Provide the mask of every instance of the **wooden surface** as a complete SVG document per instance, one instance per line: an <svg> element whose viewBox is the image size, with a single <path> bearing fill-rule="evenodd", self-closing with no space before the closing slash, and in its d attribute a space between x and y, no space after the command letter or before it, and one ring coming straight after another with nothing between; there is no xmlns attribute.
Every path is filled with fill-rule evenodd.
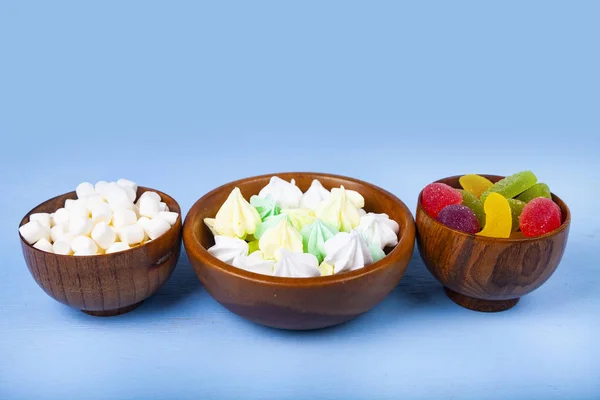
<svg viewBox="0 0 600 400"><path fill-rule="evenodd" d="M62 303L96 316L114 316L133 310L167 281L176 265L180 253L182 222L180 207L174 199L162 192L139 186L137 196L148 190L156 191L171 210L180 214L175 225L163 235L152 241L125 251L93 256L81 256L63 255L45 252L35 248L27 243L19 234L22 250L28 269L37 283L49 296ZM19 226L29 222L29 214L41 212L50 213L64 206L65 199L77 199L74 191L51 199L37 206L22 219Z"/></svg>
<svg viewBox="0 0 600 400"><path fill-rule="evenodd" d="M440 223L428 215L421 206L419 196L416 219L418 248L425 264L430 271L444 286L447 294L453 301L462 306L473 310L489 312L502 311L513 307L521 297L540 287L554 272L561 261L567 242L571 218L569 209L561 199L553 194L553 199L561 209L563 221L561 227L545 235L533 238L500 239L473 235L452 229ZM455 188L460 188L457 176L438 180ZM493 182L500 180L500 176L483 175Z"/></svg>
<svg viewBox="0 0 600 400"><path fill-rule="evenodd" d="M254 322L271 327L300 330L323 328L346 322L368 311L385 298L399 282L413 253L415 231L413 217L405 204L392 194L371 184L350 178L326 174L304 173L275 174L288 181L293 178L302 191L307 190L313 180L318 178L327 189L343 185L346 189L357 190L365 199L365 210L371 212L386 213L400 225L399 244L388 252L387 256L378 262L359 270L331 276L314 278L282 278L257 274L236 268L220 261L205 250L214 244L213 235L203 222L206 217L213 218L233 188L238 186L247 200L268 183L272 174L243 179L222 186L210 192L197 201L189 212L184 225L184 242L188 256L202 284L213 297L229 310Z"/></svg>

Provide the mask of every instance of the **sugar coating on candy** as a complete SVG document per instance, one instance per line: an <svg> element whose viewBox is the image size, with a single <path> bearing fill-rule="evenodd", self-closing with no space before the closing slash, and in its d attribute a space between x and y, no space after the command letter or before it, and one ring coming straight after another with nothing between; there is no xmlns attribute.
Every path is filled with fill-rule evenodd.
<svg viewBox="0 0 600 400"><path fill-rule="evenodd" d="M476 196L471 193L465 190L459 190L463 197L462 205L470 208L478 219L480 226L485 226L485 213L484 209L483 204Z"/></svg>
<svg viewBox="0 0 600 400"><path fill-rule="evenodd" d="M519 218L522 211L526 204L526 203L516 199L507 199L511 208L512 224L512 231L515 232L520 229L519 228Z"/></svg>
<svg viewBox="0 0 600 400"><path fill-rule="evenodd" d="M547 184L543 183L537 183L519 195L518 194L517 199L525 203L527 203L532 200L536 198L542 197L546 198L551 199L551 194L550 189Z"/></svg>
<svg viewBox="0 0 600 400"><path fill-rule="evenodd" d="M459 191L444 183L432 183L424 187L421 198L421 204L423 208L431 217L436 218L439 212L444 208L452 204L462 204L462 195Z"/></svg>
<svg viewBox="0 0 600 400"><path fill-rule="evenodd" d="M436 219L441 223L453 229L468 233L474 234L480 231L481 229L480 223L475 214L469 207L457 204L453 204L446 207L439 212Z"/></svg>
<svg viewBox="0 0 600 400"><path fill-rule="evenodd" d="M486 223L482 230L476 234L483 236L499 238L509 238L512 230L512 214L510 206L506 198L498 193L493 192L488 195L484 204L484 208L486 215Z"/></svg>
<svg viewBox="0 0 600 400"><path fill-rule="evenodd" d="M522 212L520 218L520 228L525 236L530 237L540 236L553 231L561 226L561 219L562 219L560 207L550 199L542 197L534 199L527 203Z"/></svg>
<svg viewBox="0 0 600 400"><path fill-rule="evenodd" d="M533 172L527 170L525 171L519 172L505 178L504 178L497 182L484 192L481 197L481 201L484 203L488 195L493 192L498 193L507 198L512 198L522 193L537 183L537 178Z"/></svg>
<svg viewBox="0 0 600 400"><path fill-rule="evenodd" d="M488 179L482 176L475 174L468 174L460 177L459 182L462 188L479 199L483 193L494 184Z"/></svg>

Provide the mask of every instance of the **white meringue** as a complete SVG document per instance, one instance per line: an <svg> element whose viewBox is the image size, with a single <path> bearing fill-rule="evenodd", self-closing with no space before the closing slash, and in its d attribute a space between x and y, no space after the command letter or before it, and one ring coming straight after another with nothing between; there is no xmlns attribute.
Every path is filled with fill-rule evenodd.
<svg viewBox="0 0 600 400"><path fill-rule="evenodd" d="M245 255L241 254L236 256L233 260L232 265L238 268L246 270L252 272L267 275L273 275L273 269L275 262L274 260L268 260L264 258L261 251L255 251L249 255Z"/></svg>
<svg viewBox="0 0 600 400"><path fill-rule="evenodd" d="M365 239L360 232L353 230L349 233L345 232L340 232L326 242L324 246L327 254L324 260L326 264L333 265L335 274L344 271L350 271L359 269L373 262L372 254Z"/></svg>
<svg viewBox="0 0 600 400"><path fill-rule="evenodd" d="M294 178L290 183L276 176L273 176L267 185L260 190L258 197L265 198L269 195L278 203L281 208L298 208L303 195L301 190L296 186Z"/></svg>
<svg viewBox="0 0 600 400"><path fill-rule="evenodd" d="M390 219L388 215L384 213L380 214L372 213L368 213L360 219L360 222L357 230L363 234L369 245L377 246L382 249L389 246L396 246L398 242L399 225L395 220Z"/></svg>
<svg viewBox="0 0 600 400"><path fill-rule="evenodd" d="M358 209L364 207L364 198L357 191L347 190L343 186L332 189L330 198L318 204L316 211L316 216L340 231L349 232L359 224L360 220Z"/></svg>
<svg viewBox="0 0 600 400"><path fill-rule="evenodd" d="M253 234L258 226L262 221L260 216L256 209L245 200L239 188L235 187L232 191L217 213L214 219L208 218L204 221L211 230L221 235L244 238L249 234Z"/></svg>
<svg viewBox="0 0 600 400"><path fill-rule="evenodd" d="M207 250L213 256L226 263L231 264L238 255L248 256L248 244L244 240L234 237L220 235L214 237L215 241L215 244Z"/></svg>
<svg viewBox="0 0 600 400"><path fill-rule="evenodd" d="M312 181L311 185L307 191L303 195L300 202L300 207L314 210L320 202L328 199L331 194L329 190L325 189L318 179Z"/></svg>
<svg viewBox="0 0 600 400"><path fill-rule="evenodd" d="M311 254L299 252L291 252L285 249L281 249L279 252L279 261L274 264L274 275L281 277L297 277L301 278L310 277L317 277L322 275L318 268L319 266L317 258Z"/></svg>

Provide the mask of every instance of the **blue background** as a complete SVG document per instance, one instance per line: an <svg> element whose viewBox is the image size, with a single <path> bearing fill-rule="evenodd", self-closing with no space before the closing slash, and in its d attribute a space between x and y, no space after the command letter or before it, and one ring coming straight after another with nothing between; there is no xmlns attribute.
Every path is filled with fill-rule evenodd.
<svg viewBox="0 0 600 400"><path fill-rule="evenodd" d="M127 1L19 1L0 2L0 221L0 399L113 398L281 398L542 399L590 399L600 397L600 347L596 339L600 326L598 177L600 121L599 2L589 1L418 1L187 2ZM402 198L414 212L417 194L426 183L445 176L464 173L508 174L530 168L570 205L573 215L570 240L562 264L547 283L508 312L487 315L466 310L449 301L416 254L398 288L381 305L357 320L333 329L304 333L279 331L256 326L227 312L201 288L184 253L170 281L133 313L106 319L91 317L55 302L42 292L29 275L19 249L17 223L28 210L48 198L72 190L80 181L114 180L122 176L172 194L186 211L204 192L236 178L279 171L312 170L349 175L380 185Z"/></svg>

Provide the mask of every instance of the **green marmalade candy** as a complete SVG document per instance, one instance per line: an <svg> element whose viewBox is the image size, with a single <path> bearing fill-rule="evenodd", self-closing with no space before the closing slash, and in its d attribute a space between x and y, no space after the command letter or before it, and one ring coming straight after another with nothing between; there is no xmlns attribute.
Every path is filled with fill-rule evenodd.
<svg viewBox="0 0 600 400"><path fill-rule="evenodd" d="M515 199L507 199L511 209L512 223L512 231L515 232L519 230L519 218L523 209L526 205L526 203L522 201Z"/></svg>
<svg viewBox="0 0 600 400"><path fill-rule="evenodd" d="M481 197L481 201L484 205L488 195L493 192L501 194L508 199L513 198L530 188L537 183L537 178L533 172L527 170L525 171L519 172L505 178L497 182L483 193Z"/></svg>
<svg viewBox="0 0 600 400"><path fill-rule="evenodd" d="M550 189L547 184L543 183L537 183L516 197L520 201L527 203L532 199L542 197L551 199L551 194Z"/></svg>
<svg viewBox="0 0 600 400"><path fill-rule="evenodd" d="M461 204L471 209L477 218L479 222L481 227L485 226L485 213L484 209L483 204L475 195L465 190L457 189L461 192L463 200Z"/></svg>

